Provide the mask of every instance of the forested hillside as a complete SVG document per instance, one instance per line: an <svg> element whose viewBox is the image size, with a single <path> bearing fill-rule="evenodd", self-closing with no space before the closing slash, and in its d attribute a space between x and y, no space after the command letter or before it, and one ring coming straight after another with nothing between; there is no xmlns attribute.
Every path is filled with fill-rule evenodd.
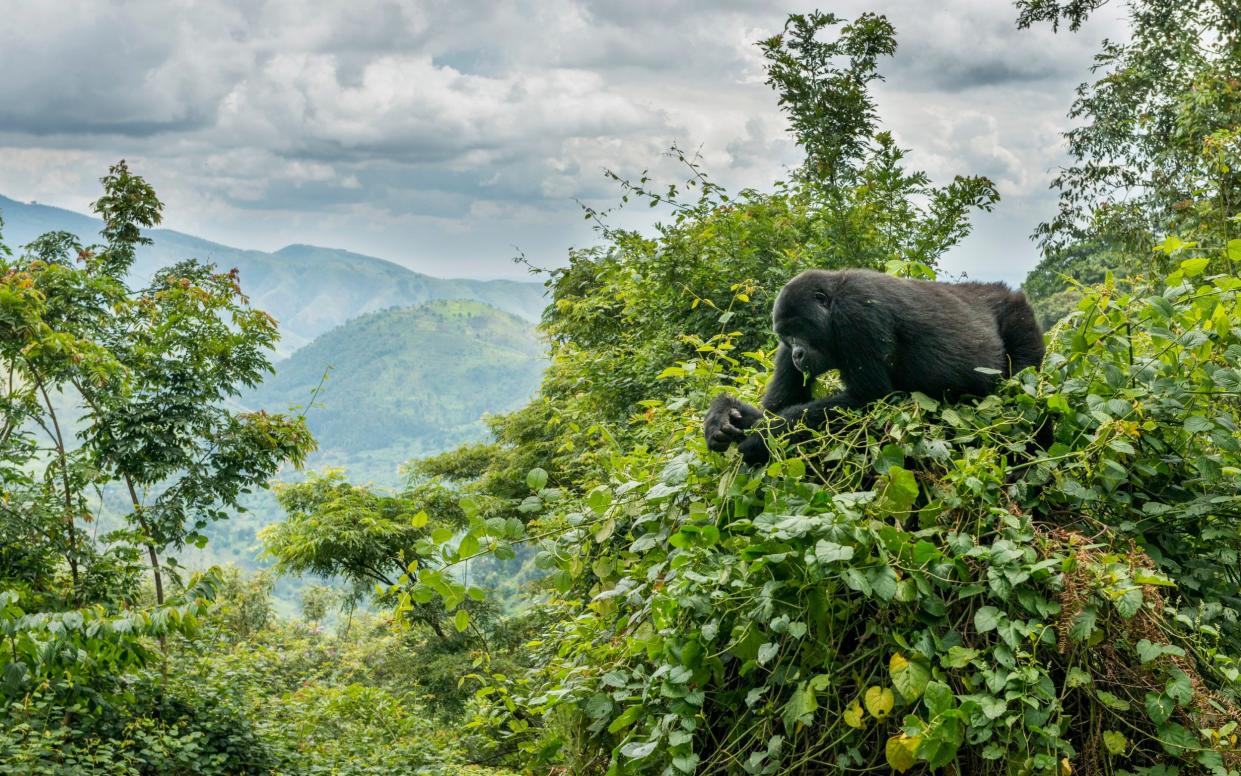
<svg viewBox="0 0 1241 776"><path fill-rule="evenodd" d="M891 20L878 15L791 14L781 34L758 41L768 81L805 160L785 180L733 193L715 182L698 157L673 148L683 180L616 179L624 202L663 208L665 219L647 231L614 227L607 213L587 209L598 239L545 276L550 304L539 325L551 359L532 400L487 422L492 437L413 461L396 490L329 472L275 486L284 517L259 536L275 567L269 574L181 573L174 559L252 490L307 460L315 445L302 415L238 410L270 369L275 325L242 295L235 276L186 261L137 290L126 280L143 232L161 218L155 191L121 162L101 182L102 244L88 249L55 234L1 260L0 357L8 375L0 436L0 773L238 774L388 773L723 774L907 773L1161 776L1241 774L1241 610L1237 566L1241 542L1241 240L1234 236L1241 197L1241 18L1223 4L1126 0L1132 36L1107 43L1074 105L1059 211L1039 228L1048 257L1028 285L1053 325L1042 365L1001 379L985 398L895 393L864 406L837 408L815 429L765 417L754 426L771 457L762 467L707 448L703 414L720 391L756 404L770 380L777 350L771 304L789 278L808 268L860 268L926 280L999 198L992 181L975 175L932 182L884 129L872 90L899 38ZM508 319L476 304L451 302L366 317L323 338L324 346L398 327L416 347L360 346L349 375L399 392L401 377L368 371L385 357L437 387L450 384L441 326L459 325L485 342L489 368L538 352ZM1013 20L1070 34L1103 3L1017 0ZM300 619L271 617L271 574L315 576L338 584L304 589ZM94 493L115 487L130 495L121 532L97 537ZM51 391L80 395L84 421L77 447L65 443ZM319 384L312 348L277 387L298 394ZM465 359L435 413L465 406L473 360ZM330 434L380 434L347 408ZM394 426L420 419L377 404ZM831 371L812 389L820 395L841 383Z"/></svg>
<svg viewBox="0 0 1241 776"><path fill-rule="evenodd" d="M305 407L306 420L319 445L309 465L341 467L357 480L392 486L398 484L397 466L414 458L487 437L483 416L512 410L528 401L537 389L545 361L545 347L528 321L477 301L435 301L412 307L393 308L364 315L332 330L276 365L276 374L238 399L245 406L276 411L295 406Z"/></svg>

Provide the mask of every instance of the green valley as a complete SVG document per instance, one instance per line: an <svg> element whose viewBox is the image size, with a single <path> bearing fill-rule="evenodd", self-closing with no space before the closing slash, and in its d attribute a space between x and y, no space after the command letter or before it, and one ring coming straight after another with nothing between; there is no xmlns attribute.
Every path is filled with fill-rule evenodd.
<svg viewBox="0 0 1241 776"><path fill-rule="evenodd" d="M364 315L324 334L276 365L276 374L239 400L247 407L279 412L297 406L320 444L310 464L345 468L354 479L392 486L398 484L397 466L411 459L485 437L484 414L511 411L530 399L537 389L544 364L544 347L527 321L478 301L439 300L412 307L393 308Z"/></svg>

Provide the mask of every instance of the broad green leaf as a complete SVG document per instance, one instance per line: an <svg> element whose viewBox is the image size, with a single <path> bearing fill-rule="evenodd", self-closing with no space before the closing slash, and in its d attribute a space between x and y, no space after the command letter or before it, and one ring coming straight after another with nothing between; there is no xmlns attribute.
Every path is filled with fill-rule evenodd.
<svg viewBox="0 0 1241 776"><path fill-rule="evenodd" d="M548 473L544 469L536 467L530 470L527 475L526 480L528 487L533 491L538 491L544 488L548 481Z"/></svg>
<svg viewBox="0 0 1241 776"><path fill-rule="evenodd" d="M784 467L785 475L793 479L799 480L804 478L806 470L805 464L801 459L792 458L784 461Z"/></svg>
<svg viewBox="0 0 1241 776"><path fill-rule="evenodd" d="M1193 688L1191 680L1181 669L1177 668L1171 672L1171 676L1166 685L1165 694L1179 705L1184 706L1190 703L1193 697Z"/></svg>
<svg viewBox="0 0 1241 776"><path fill-rule="evenodd" d="M779 650L778 644L773 642L768 642L761 645L758 649L757 656L757 660L760 665L764 665L775 657Z"/></svg>
<svg viewBox="0 0 1241 776"><path fill-rule="evenodd" d="M786 729L791 732L795 730L798 725L808 725L812 722L815 712L818 708L816 693L805 681L798 684L783 711L783 718Z"/></svg>
<svg viewBox="0 0 1241 776"><path fill-rule="evenodd" d="M635 705L627 708L615 719L610 723L607 729L609 733L616 733L632 724L642 715L643 707L639 705Z"/></svg>
<svg viewBox="0 0 1241 776"><path fill-rule="evenodd" d="M896 595L898 591L898 580L895 572L889 565L881 565L870 570L869 579L870 587L876 596L885 601L891 601Z"/></svg>
<svg viewBox="0 0 1241 776"><path fill-rule="evenodd" d="M1201 743L1196 734L1178 723L1168 722L1157 729L1158 738L1165 751L1171 754L1179 754L1184 751L1192 751L1201 747Z"/></svg>
<svg viewBox="0 0 1241 776"><path fill-rule="evenodd" d="M885 474L881 476L876 488L879 494L876 506L886 514L900 514L908 512L918 497L919 489L914 474L900 466L892 465Z"/></svg>
<svg viewBox="0 0 1241 776"><path fill-rule="evenodd" d="M839 544L824 540L819 540L815 546L815 557L819 562L824 564L841 561L846 561L852 559L854 552L854 548L849 546Z"/></svg>
<svg viewBox="0 0 1241 776"><path fill-rule="evenodd" d="M1089 673L1076 666L1072 666L1069 670L1066 676L1065 684L1069 688L1075 688L1088 685L1092 682L1092 678Z"/></svg>
<svg viewBox="0 0 1241 776"><path fill-rule="evenodd" d="M1118 711L1126 712L1130 710L1131 706L1128 702L1109 692L1100 690L1096 694L1097 699L1102 703L1107 706Z"/></svg>
<svg viewBox="0 0 1241 776"><path fill-rule="evenodd" d="M1196 258L1183 261L1180 264L1181 269L1187 277L1194 277L1201 274L1211 262L1208 258Z"/></svg>
<svg viewBox="0 0 1241 776"><path fill-rule="evenodd" d="M974 625L977 632L981 634L989 632L996 629L1000 622L1002 615L996 607L990 606L983 606L975 612L974 621Z"/></svg>
<svg viewBox="0 0 1241 776"><path fill-rule="evenodd" d="M458 556L465 559L478 553L480 548L480 544L478 539L473 533L464 534L458 547Z"/></svg>
<svg viewBox="0 0 1241 776"><path fill-rule="evenodd" d="M958 646L949 647L948 653L940 658L941 665L947 668L963 668L978 656L979 652L974 649Z"/></svg>
<svg viewBox="0 0 1241 776"><path fill-rule="evenodd" d="M912 702L921 696L931 677L930 670L919 662L909 660L899 653L894 653L891 657L889 663L889 671L894 687L906 701Z"/></svg>
<svg viewBox="0 0 1241 776"><path fill-rule="evenodd" d="M1114 756L1123 755L1127 748L1127 740L1123 733L1114 730L1104 731L1102 736L1104 745L1109 754Z"/></svg>
<svg viewBox="0 0 1241 776"><path fill-rule="evenodd" d="M1145 696L1144 704L1148 717L1157 725L1161 725L1169 719L1175 706L1172 700L1165 695L1147 692Z"/></svg>
<svg viewBox="0 0 1241 776"><path fill-rule="evenodd" d="M613 703L611 697L603 693L595 693L587 702L585 706L585 710L588 717L592 719L601 719L605 717L612 711Z"/></svg>
<svg viewBox="0 0 1241 776"><path fill-rule="evenodd" d="M1007 710L1007 703L1004 699L988 696L984 696L979 699L979 704L984 715L988 719L994 720L1003 715Z"/></svg>
<svg viewBox="0 0 1241 776"><path fill-rule="evenodd" d="M1144 664L1149 663L1163 655L1167 654L1184 657L1185 653L1183 649L1174 645L1162 644L1156 644L1146 639L1140 639L1135 648L1137 654L1140 660Z"/></svg>
<svg viewBox="0 0 1241 776"><path fill-rule="evenodd" d="M592 510L598 514L603 514L612 501L612 494L610 490L605 487L601 486L592 490L587 497L587 504Z"/></svg>
<svg viewBox="0 0 1241 776"><path fill-rule="evenodd" d="M939 681L931 681L926 685L923 696L923 702L931 716L937 716L945 713L955 707L956 703L955 695L948 685Z"/></svg>
<svg viewBox="0 0 1241 776"><path fill-rule="evenodd" d="M654 751L658 744L658 741L646 741L644 742L631 742L621 747L619 752L624 756L633 759L639 759L647 757Z"/></svg>
<svg viewBox="0 0 1241 776"><path fill-rule="evenodd" d="M1164 240L1155 246L1155 250L1166 254L1171 255L1194 246L1196 243L1183 241L1180 237L1173 235L1167 235Z"/></svg>
<svg viewBox="0 0 1241 776"><path fill-rule="evenodd" d="M850 589L861 593L866 596L870 596L873 592L869 581L862 571L856 568L850 567L842 571L841 578Z"/></svg>
<svg viewBox="0 0 1241 776"><path fill-rule="evenodd" d="M911 393L911 397L920 408L929 411L933 411L937 409L939 405L938 401L923 393L915 391Z"/></svg>
<svg viewBox="0 0 1241 776"><path fill-rule="evenodd" d="M1138 611L1141 607L1143 602L1143 594L1140 587L1134 586L1129 588L1119 596L1113 599L1114 606L1123 618L1128 619L1132 618Z"/></svg>
<svg viewBox="0 0 1241 776"><path fill-rule="evenodd" d="M1093 605L1087 605L1072 621L1069 631L1069 636L1072 640L1081 642L1087 640L1096 632L1097 612Z"/></svg>

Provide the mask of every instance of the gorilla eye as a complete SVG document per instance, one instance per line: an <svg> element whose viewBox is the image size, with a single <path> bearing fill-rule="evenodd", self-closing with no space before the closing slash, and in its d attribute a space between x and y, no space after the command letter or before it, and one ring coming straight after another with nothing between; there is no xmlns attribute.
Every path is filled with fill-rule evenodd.
<svg viewBox="0 0 1241 776"><path fill-rule="evenodd" d="M827 300L827 295L822 291L815 291L814 294L817 301L821 303L826 304Z"/></svg>

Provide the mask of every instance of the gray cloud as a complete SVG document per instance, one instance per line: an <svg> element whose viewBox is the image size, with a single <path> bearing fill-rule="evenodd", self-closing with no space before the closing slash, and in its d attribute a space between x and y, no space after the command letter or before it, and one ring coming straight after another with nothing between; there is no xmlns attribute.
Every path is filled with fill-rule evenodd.
<svg viewBox="0 0 1241 776"><path fill-rule="evenodd" d="M765 187L798 158L767 87L755 41L779 30L786 11L761 0L632 0L504 0L484 6L447 0L335 0L308 5L297 0L233 0L168 4L155 0L8 0L0 36L0 94L0 193L81 209L94 197L107 164L122 156L151 179L167 203L168 225L224 242L271 249L289 242L315 242L378 254L436 274L510 275L514 242L542 264L562 262L567 246L592 239L573 200L604 202L617 194L600 172L678 174L663 152L672 143L701 151L706 167L726 185ZM1061 154L1058 136L1075 84L1084 77L1098 39L1120 27L1106 17L1077 36L1015 30L1012 6L997 1L848 0L833 7L844 17L869 9L887 13L897 27L899 49L878 92L881 113L917 165L942 182L957 174L989 174L1008 199L973 241L952 254L953 269L1017 281L1034 258L1025 235L1053 209L1045 185ZM656 215L634 211L619 218L640 227ZM996 265L1005 245L1012 262Z"/></svg>

